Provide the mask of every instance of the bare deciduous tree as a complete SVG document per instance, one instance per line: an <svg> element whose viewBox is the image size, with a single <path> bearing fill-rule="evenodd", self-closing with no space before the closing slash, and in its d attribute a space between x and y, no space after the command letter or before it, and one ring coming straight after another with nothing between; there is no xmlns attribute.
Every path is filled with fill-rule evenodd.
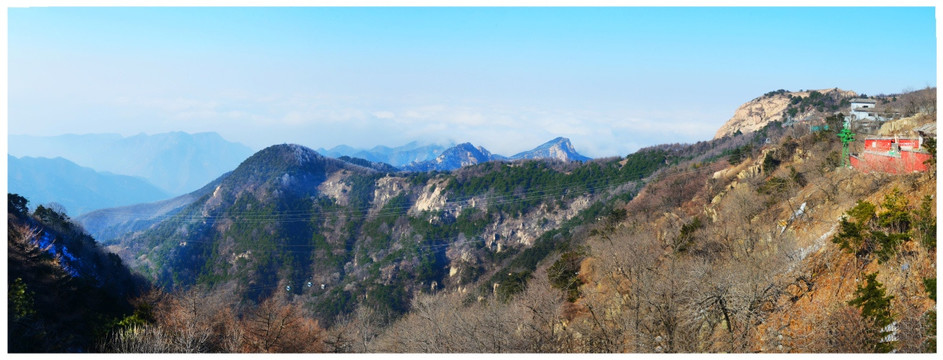
<svg viewBox="0 0 943 360"><path fill-rule="evenodd" d="M320 352L324 349L322 342L323 336L322 331L315 320L305 317L299 305L289 302L281 296L273 296L261 302L244 317L242 324L244 335L243 350L247 352L289 353Z"/></svg>

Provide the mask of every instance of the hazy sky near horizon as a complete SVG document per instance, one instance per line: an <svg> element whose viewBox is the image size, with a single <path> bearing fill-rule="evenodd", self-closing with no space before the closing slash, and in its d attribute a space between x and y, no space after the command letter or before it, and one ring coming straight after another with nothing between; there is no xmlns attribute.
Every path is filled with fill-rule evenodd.
<svg viewBox="0 0 943 360"><path fill-rule="evenodd" d="M768 91L839 88L873 95L936 85L937 39L933 7L883 8L816 7L812 8L13 8L8 11L9 134L40 135L72 133L142 133L212 131L257 149L276 143L297 143L315 148L345 144L366 149L377 145L398 146L414 140L429 142L470 142L510 156L558 136L570 137L578 151L592 157L623 155L652 144L709 140L739 105Z"/></svg>

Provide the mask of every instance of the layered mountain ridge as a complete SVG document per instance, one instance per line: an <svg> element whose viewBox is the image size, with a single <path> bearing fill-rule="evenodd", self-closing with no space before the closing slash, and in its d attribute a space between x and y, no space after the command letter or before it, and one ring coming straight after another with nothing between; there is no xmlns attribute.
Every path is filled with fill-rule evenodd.
<svg viewBox="0 0 943 360"><path fill-rule="evenodd" d="M27 157L19 158L8 156L8 188L10 193L17 193L32 200L34 204L39 205L54 202L61 204L72 215L82 214L94 210L155 201L167 198L167 194L142 178L130 176L98 172L90 168L80 166L61 157L52 159Z"/></svg>
<svg viewBox="0 0 943 360"><path fill-rule="evenodd" d="M184 194L199 188L233 168L254 152L247 146L225 140L218 133L198 133L171 132L150 135L142 134L126 137L116 134L72 134L52 136L9 135L9 155L21 157L25 156L54 158L61 157L80 165L98 171L144 178L170 195Z"/></svg>

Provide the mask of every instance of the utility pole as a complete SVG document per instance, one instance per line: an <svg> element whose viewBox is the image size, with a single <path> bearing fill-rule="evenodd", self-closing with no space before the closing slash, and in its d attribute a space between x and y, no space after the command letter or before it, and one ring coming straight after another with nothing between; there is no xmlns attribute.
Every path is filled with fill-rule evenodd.
<svg viewBox="0 0 943 360"><path fill-rule="evenodd" d="M849 166L849 156L850 158L849 144L855 140L854 136L855 134L851 131L849 121L844 124L843 130L839 132L838 136L841 140L842 144L841 165L843 167Z"/></svg>

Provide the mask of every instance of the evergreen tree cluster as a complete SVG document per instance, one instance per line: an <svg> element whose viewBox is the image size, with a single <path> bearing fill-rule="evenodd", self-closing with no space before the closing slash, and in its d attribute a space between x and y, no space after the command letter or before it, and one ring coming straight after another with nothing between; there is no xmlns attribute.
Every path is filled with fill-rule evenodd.
<svg viewBox="0 0 943 360"><path fill-rule="evenodd" d="M921 202L920 208L912 209L909 205L909 201L899 189L895 188L885 196L879 212L874 204L867 201L860 201L840 219L840 225L838 233L832 238L832 242L837 244L845 251L860 257L875 255L880 263L884 263L897 254L900 245L917 237L927 249L935 248L935 235L936 221L931 212L932 198L927 195Z"/></svg>

